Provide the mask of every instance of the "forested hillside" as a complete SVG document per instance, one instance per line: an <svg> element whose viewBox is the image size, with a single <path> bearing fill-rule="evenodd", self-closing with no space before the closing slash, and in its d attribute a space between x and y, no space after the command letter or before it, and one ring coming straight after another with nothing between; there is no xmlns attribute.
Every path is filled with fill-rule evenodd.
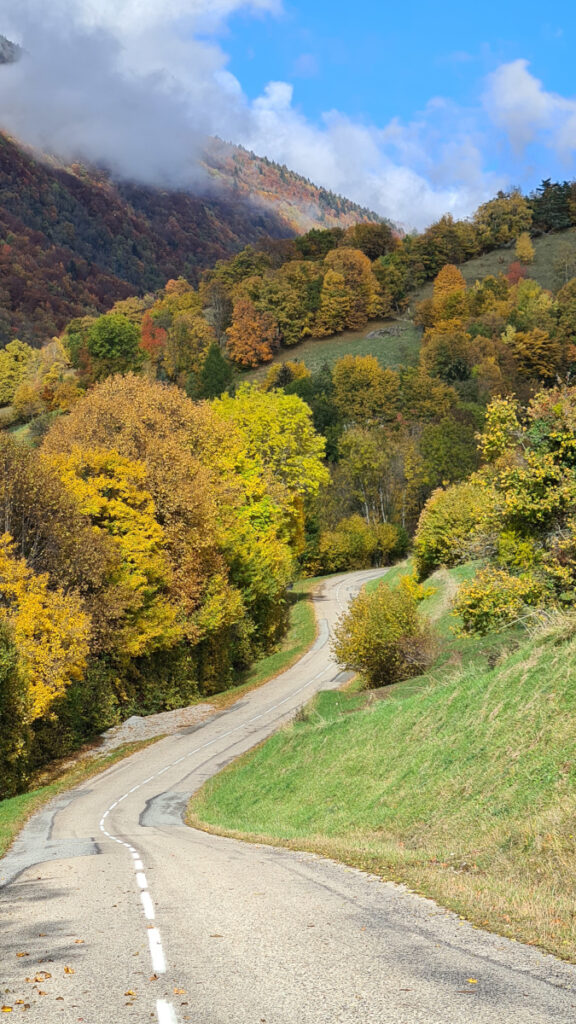
<svg viewBox="0 0 576 1024"><path fill-rule="evenodd" d="M19 146L15 141L0 133L0 346L16 338L41 345L59 332L72 316L105 311L118 299L158 289L170 278L184 276L197 284L201 271L246 245L270 238L286 238L317 223L347 225L376 216L262 160L228 146L223 164L222 146L217 146L213 174L193 192L176 192L111 181L104 173L78 165L66 167L53 158L41 157ZM229 164L241 171L237 178L229 169Z"/></svg>
<svg viewBox="0 0 576 1024"><path fill-rule="evenodd" d="M472 632L542 608L570 607L573 597L573 388L568 384L576 366L575 258L571 243L551 269L552 290L529 277L535 247L574 221L573 185L545 182L534 196L498 195L466 223L444 218L421 235L403 239L385 222L311 231L294 239L264 239L204 271L197 284L178 276L153 293L120 298L109 312L71 318L58 337L38 349L14 337L0 354L1 459L0 504L5 532L0 542L3 718L14 725L2 734L3 777L9 790L21 787L35 767L129 714L175 707L231 685L239 672L277 644L287 623L286 587L297 577L391 563L414 545L420 575L470 557L483 560L483 569L460 593L462 622ZM376 356L349 353L311 372L302 361L270 362L279 347L296 352L301 337L327 336L395 310L408 317L410 307L421 343L410 365L383 366ZM412 634L419 591L417 582L385 616L407 625L410 645L393 664L412 674L427 657L428 636ZM496 264L481 281L450 262L472 256L476 266L491 255ZM242 368L272 362L257 382L242 382ZM111 209L106 182L101 193L103 218ZM415 288L428 281L431 289L415 303Z"/></svg>
<svg viewBox="0 0 576 1024"><path fill-rule="evenodd" d="M320 187L285 166L218 139L211 139L207 147L204 165L213 178L239 193L262 201L292 226L297 233L306 232L316 226L326 228L337 227L348 228L361 221L377 222L380 218L374 212L330 191Z"/></svg>

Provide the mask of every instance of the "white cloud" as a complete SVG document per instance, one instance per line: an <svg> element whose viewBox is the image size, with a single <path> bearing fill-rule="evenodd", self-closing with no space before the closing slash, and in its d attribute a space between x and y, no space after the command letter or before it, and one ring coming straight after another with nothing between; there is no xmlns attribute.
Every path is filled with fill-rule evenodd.
<svg viewBox="0 0 576 1024"><path fill-rule="evenodd" d="M447 212L466 217L504 182L483 171L481 150L465 128L461 135L455 135L456 111L444 101L432 100L419 120L406 126L395 120L382 129L356 122L336 111L325 114L321 124L313 125L293 105L293 86L283 82L269 83L263 95L252 104L248 130L239 141L256 152L262 152L311 178L315 182L351 198L411 228L424 226Z"/></svg>
<svg viewBox="0 0 576 1024"><path fill-rule="evenodd" d="M545 89L541 81L529 71L529 63L525 60L517 60L500 66L488 78L484 101L485 108L494 125L502 130L516 153L521 154L528 145L536 142L554 151L559 158L565 161L570 160L576 148L576 99L565 97Z"/></svg>
<svg viewBox="0 0 576 1024"><path fill-rule="evenodd" d="M206 135L218 128L221 134L230 134L246 114L240 88L226 69L227 57L216 41L196 40L193 30L210 22L213 28L233 11L242 8L260 12L280 10L278 0L49 0L3 0L0 30L22 42L26 56L17 64L0 68L0 125L20 139L69 159L83 159L107 165L116 174L150 183L189 185L197 175L196 161Z"/></svg>
<svg viewBox="0 0 576 1024"><path fill-rule="evenodd" d="M23 140L66 157L101 162L119 176L176 186L192 185L198 173L196 163L206 135L217 134L286 164L319 184L343 194L409 227L423 227L446 212L463 217L508 181L485 169L485 155L496 131L503 132L517 150L540 138L564 156L576 146L576 102L546 91L523 60L499 67L487 81L484 110L468 111L441 97L434 97L410 123L395 119L381 126L356 121L337 111L326 112L317 124L306 118L296 105L292 84L274 81L251 103L227 66L227 56L219 39L231 14L241 10L256 16L281 14L280 0L2 0L0 30L25 45L26 56L18 65L0 67L0 125ZM307 54L300 72L314 70Z"/></svg>

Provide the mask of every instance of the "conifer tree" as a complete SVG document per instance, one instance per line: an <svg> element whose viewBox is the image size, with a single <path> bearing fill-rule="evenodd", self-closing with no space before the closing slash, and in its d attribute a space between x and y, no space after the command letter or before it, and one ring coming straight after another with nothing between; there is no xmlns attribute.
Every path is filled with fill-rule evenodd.
<svg viewBox="0 0 576 1024"><path fill-rule="evenodd" d="M217 343L213 343L208 350L203 366L198 377L198 397L208 399L217 398L230 388L233 380L233 370L230 362L226 359Z"/></svg>

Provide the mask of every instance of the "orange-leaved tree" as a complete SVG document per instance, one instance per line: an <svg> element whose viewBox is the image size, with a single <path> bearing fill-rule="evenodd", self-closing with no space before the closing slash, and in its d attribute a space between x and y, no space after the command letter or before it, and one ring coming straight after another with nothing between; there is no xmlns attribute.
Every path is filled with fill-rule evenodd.
<svg viewBox="0 0 576 1024"><path fill-rule="evenodd" d="M250 298L245 295L240 295L234 303L232 323L227 332L227 351L230 358L239 365L245 367L253 367L272 359L277 340L277 326L272 314L259 312Z"/></svg>

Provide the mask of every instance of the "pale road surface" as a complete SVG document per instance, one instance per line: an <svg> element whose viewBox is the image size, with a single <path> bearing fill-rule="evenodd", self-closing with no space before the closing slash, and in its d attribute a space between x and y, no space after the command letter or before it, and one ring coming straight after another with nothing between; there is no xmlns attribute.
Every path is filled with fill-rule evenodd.
<svg viewBox="0 0 576 1024"><path fill-rule="evenodd" d="M1 1008L2 1002L31 1024L131 1024L135 1022L217 1024L526 1024L573 1024L576 1019L576 968L523 946L475 929L432 903L376 878L311 855L246 844L193 831L182 824L180 815L190 794L221 767L276 729L316 690L334 686L339 674L327 647L328 630L359 585L374 573L357 573L331 580L318 595L316 607L321 629L315 647L295 667L194 730L185 730L135 755L78 788L36 817L0 867Z"/></svg>

